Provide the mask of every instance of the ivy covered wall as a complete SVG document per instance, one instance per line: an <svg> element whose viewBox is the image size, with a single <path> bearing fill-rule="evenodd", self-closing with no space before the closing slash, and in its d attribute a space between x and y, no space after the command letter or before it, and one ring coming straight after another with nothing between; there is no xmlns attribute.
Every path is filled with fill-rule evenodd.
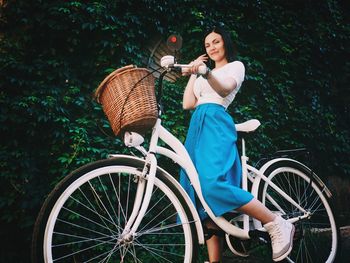
<svg viewBox="0 0 350 263"><path fill-rule="evenodd" d="M349 55L349 6L343 1L329 0L311 1L165 1L70 1L19 1L0 1L0 133L1 137L0 156L0 201L1 239L9 241L0 248L4 262L27 262L32 227L44 198L61 178L83 164L106 157L109 152L125 152L120 140L106 135L110 130L101 108L92 98L93 92L106 75L116 68L129 64L144 66L149 57L147 46L154 37L161 35L165 40L170 33L180 33L185 41L181 53L181 60L185 63L202 54L202 33L215 22L222 22L233 36L238 52L238 58L246 65L246 79L235 101L229 109L237 123L250 118L259 118L262 123L261 129L249 138L249 153L254 161L279 149L307 147L313 155L314 170L333 187L335 195L340 200L347 197L340 195L344 189L331 183L336 181L349 182L350 170L349 155L350 149L349 78L350 74ZM164 125L181 139L185 137L190 113L182 111L181 98L186 79L181 77L176 83L167 83L165 90L166 111L164 117ZM343 207L341 214L346 217L350 212ZM175 173L177 168L169 165L168 169Z"/></svg>

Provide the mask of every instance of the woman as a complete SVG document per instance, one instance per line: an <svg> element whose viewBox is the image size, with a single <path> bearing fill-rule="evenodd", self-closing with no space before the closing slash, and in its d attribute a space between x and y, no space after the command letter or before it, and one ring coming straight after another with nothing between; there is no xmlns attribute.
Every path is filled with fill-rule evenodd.
<svg viewBox="0 0 350 263"><path fill-rule="evenodd" d="M237 135L233 120L226 110L235 97L244 79L245 69L243 64L239 61L234 61L234 56L232 40L226 31L218 27L216 27L205 36L204 43L206 52L191 63L191 68L184 75L190 75L183 97L183 108L188 110L195 109L192 116L185 144L187 150L197 170L204 198L216 216L220 216L234 209L260 220L271 237L272 242L273 260L279 261L285 258L291 251L294 232L294 225L275 215L249 193L240 188L241 180L241 166L236 144ZM194 191L184 171L180 172L180 182L196 205L200 216L207 228L212 229L219 228L208 217L200 203L196 199ZM221 262L221 238L215 234L205 242L207 242L208 253L210 262ZM205 65L209 58L214 64L214 68L201 76L197 76L199 67Z"/></svg>

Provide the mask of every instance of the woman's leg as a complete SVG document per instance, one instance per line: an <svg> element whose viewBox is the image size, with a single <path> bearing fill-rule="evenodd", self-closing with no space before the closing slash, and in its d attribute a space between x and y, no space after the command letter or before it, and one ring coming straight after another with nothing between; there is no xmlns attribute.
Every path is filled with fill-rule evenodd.
<svg viewBox="0 0 350 263"><path fill-rule="evenodd" d="M264 224L265 224L274 220L276 216L258 200L254 198L248 203L244 205L237 209L237 211L241 212L255 218Z"/></svg>
<svg viewBox="0 0 350 263"><path fill-rule="evenodd" d="M209 262L221 262L222 253L223 241L222 237L215 235L213 235L206 241L209 259ZM215 223L214 223L210 220L208 220L205 224L208 229L219 229Z"/></svg>
<svg viewBox="0 0 350 263"><path fill-rule="evenodd" d="M260 221L264 224L271 222L277 217L259 201L256 199L252 199L250 202L237 209L237 210L250 216ZM216 235L211 235L213 236L206 241L208 251L209 261L212 262L221 262L222 251L223 241L221 237ZM208 229L219 229L217 225L213 221L209 220L205 224Z"/></svg>

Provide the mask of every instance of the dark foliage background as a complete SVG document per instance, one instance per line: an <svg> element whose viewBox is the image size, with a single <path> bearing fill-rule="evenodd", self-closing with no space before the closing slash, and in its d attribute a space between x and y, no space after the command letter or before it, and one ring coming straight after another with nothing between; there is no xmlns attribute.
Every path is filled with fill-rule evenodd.
<svg viewBox="0 0 350 263"><path fill-rule="evenodd" d="M249 153L256 161L265 154L281 149L307 147L313 154L315 171L329 184L335 195L343 225L349 217L349 207L342 205L342 200L349 198L350 153L349 77L350 73L349 50L350 42L349 7L346 1L337 0L301 1L194 1L135 1L20 1L0 1L0 133L1 137L0 156L0 221L1 228L0 239L4 241L0 251L2 262L28 262L31 232L35 218L45 197L60 179L70 171L86 163L106 157L108 153L125 151L119 139L106 136L103 131L111 132L100 106L92 99L93 92L106 75L117 68L129 64L144 66L150 57L146 47L152 39L162 35L164 41L170 33L180 33L184 38L181 60L185 63L202 54L202 33L215 22L223 22L230 31L238 50L238 58L246 65L246 79L235 101L229 109L237 123L253 117L262 121L262 128L249 139ZM175 83L166 85L165 93L166 111L163 124L184 141L190 113L182 111L181 98L186 79L180 79ZM177 168L167 164L169 170L176 174Z"/></svg>

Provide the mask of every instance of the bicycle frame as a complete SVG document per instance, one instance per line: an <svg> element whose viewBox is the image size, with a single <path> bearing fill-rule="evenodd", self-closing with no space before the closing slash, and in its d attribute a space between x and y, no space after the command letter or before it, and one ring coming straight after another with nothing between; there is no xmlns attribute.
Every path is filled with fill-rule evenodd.
<svg viewBox="0 0 350 263"><path fill-rule="evenodd" d="M197 171L187 151L182 143L161 125L161 120L158 119L153 129L152 135L148 152L146 156L146 162L149 166L147 176L147 185L145 190L144 181L139 184L143 185L137 188L137 195L144 196L143 201L135 204L133 211L123 234L133 235L137 230L148 206L153 189L154 181L156 174L157 160L154 154L159 154L169 158L180 165L186 172L193 187L199 199L210 218L223 230L229 234L242 239L249 239L249 215L243 215L243 229L233 225L223 217L216 217L204 199L201 189ZM304 213L304 216L290 219L288 221L295 222L310 215L299 205L295 201L272 182L263 173L247 163L248 157L246 156L244 139L242 139L242 154L241 158L242 166L242 188L248 191L248 179L252 182L251 194L257 198L259 185L262 179L267 183L289 202L293 204L297 208ZM254 219L254 228L264 231L260 222ZM157 145L160 138L170 149ZM198 214L194 217L198 228L200 221ZM190 210L195 211L193 203ZM277 203L275 201L277 209Z"/></svg>
<svg viewBox="0 0 350 263"><path fill-rule="evenodd" d="M250 229L248 215L243 215L243 229L233 225L222 216L216 217L204 199L201 189L197 171L187 151L182 143L161 125L161 120L159 116L153 128L148 152L142 151L146 158L146 165L143 174L147 179L147 187L144 181L140 182L137 191L137 196L141 197L138 202L135 202L131 216L124 230L122 235L127 238L131 235L135 234L148 207L152 193L157 169L157 160L155 155L159 154L169 158L180 165L186 172L199 200L210 218L223 230L230 235L243 239L250 239L249 233ZM247 163L248 159L245 152L245 142L242 138L242 154L241 158L242 168L242 188L248 192L248 179L253 183L251 193L256 199L258 196L258 190L261 179L268 184L284 198L305 214L305 218L310 215L281 189L273 183L263 173ZM196 227L199 232L199 243L204 242L202 228L199 216L192 202L188 202L189 198L185 193L184 196L194 216ZM174 68L174 64L162 72L159 78L157 101L161 105L163 77ZM253 218L254 227L259 230L265 231L260 222ZM160 138L170 149L157 145ZM292 222L295 222L302 217L287 219ZM133 147L140 150L139 145ZM253 172L254 176L249 175ZM161 116L161 106L160 107L160 114ZM268 198L273 199L269 195Z"/></svg>
<svg viewBox="0 0 350 263"><path fill-rule="evenodd" d="M242 189L248 191L248 180L253 184L250 191L252 195L256 198L258 198L258 193L261 180L265 182L270 186L285 199L292 204L305 215L289 219L287 220L293 223L301 219L308 217L310 213L304 209L287 194L275 184L268 178L264 175L264 171L273 163L284 160L291 160L286 158L277 158L272 160L268 162L259 170L252 166L247 163L248 159L249 159L246 155L245 145L245 141L246 140L242 139L242 154L241 158L242 168ZM276 208L278 208L279 212L284 213L283 209L279 206L277 202L269 195L267 195L268 200L273 203ZM249 216L244 215L244 230L249 230ZM253 218L254 225L256 229L263 230L260 221ZM253 174L254 176L250 175ZM293 160L292 161L297 162Z"/></svg>

